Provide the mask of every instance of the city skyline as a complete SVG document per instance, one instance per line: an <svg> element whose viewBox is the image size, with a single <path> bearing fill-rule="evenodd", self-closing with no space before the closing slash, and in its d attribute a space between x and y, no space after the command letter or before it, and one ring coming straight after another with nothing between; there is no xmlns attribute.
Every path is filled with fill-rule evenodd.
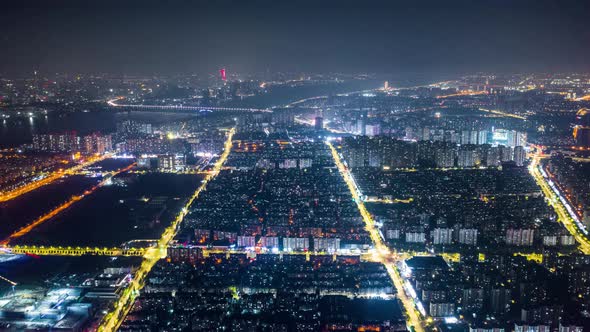
<svg viewBox="0 0 590 332"><path fill-rule="evenodd" d="M91 2L27 0L0 4L0 98L0 330L131 332L145 331L352 332L580 332L590 330L590 138L589 5L583 1L348 1L207 1L199 2L113 1Z"/></svg>

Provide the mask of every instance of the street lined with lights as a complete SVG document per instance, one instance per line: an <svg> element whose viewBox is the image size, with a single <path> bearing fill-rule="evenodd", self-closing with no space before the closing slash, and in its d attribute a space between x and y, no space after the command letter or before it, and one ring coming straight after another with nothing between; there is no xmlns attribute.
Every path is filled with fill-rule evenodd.
<svg viewBox="0 0 590 332"><path fill-rule="evenodd" d="M442 95L435 97L438 99L442 99L454 97L463 96L470 96L483 95L488 94L488 92L484 90L477 91L469 90L464 90L456 93L446 95Z"/></svg>
<svg viewBox="0 0 590 332"><path fill-rule="evenodd" d="M479 111L485 112L501 116L506 117L508 117L522 120L526 120L526 117L522 116L516 114L508 113L498 110L493 110L489 109L479 108Z"/></svg>
<svg viewBox="0 0 590 332"><path fill-rule="evenodd" d="M579 222L578 217L565 198L559 193L559 189L554 185L542 168L540 161L542 157L542 150L540 147L536 147L536 152L533 157L529 166L529 171L537 183L541 188L543 193L548 200L549 204L552 206L558 217L558 221L562 223L579 244L580 250L585 254L590 254L590 241L587 236L583 225Z"/></svg>
<svg viewBox="0 0 590 332"><path fill-rule="evenodd" d="M326 142L331 151L332 156L337 167L347 185L361 215L365 224L365 228L369 234L375 248L376 260L382 263L386 268L389 275L392 280L397 291L398 296L404 307L407 317L408 324L416 331L424 331L424 323L418 311L414 302L406 293L404 286L404 282L395 265L400 258L397 254L391 252L387 246L385 245L372 217L366 208L360 197L358 189L351 174L347 168L342 162L337 150L331 142Z"/></svg>
<svg viewBox="0 0 590 332"><path fill-rule="evenodd" d="M92 194L99 188L111 181L112 177L124 172L131 170L136 164L134 163L126 167L113 172L110 172L108 176L99 183L81 194L73 196L67 201L25 226L14 232L4 240L0 241L0 245L4 246L8 245L10 241L23 236L27 234L36 227L53 218L70 207L75 203Z"/></svg>
<svg viewBox="0 0 590 332"><path fill-rule="evenodd" d="M133 304L144 284L145 278L154 266L166 253L166 248L176 234L180 225L188 213L188 209L199 196L209 182L217 176L228 157L231 151L232 145L232 138L235 132L235 127L228 132L223 152L214 165L211 172L205 178L200 185L194 192L180 212L172 222L170 226L166 228L158 242L156 247L148 249L143 257L143 262L128 285L114 304L112 310L103 318L98 331L116 331L133 305Z"/></svg>
<svg viewBox="0 0 590 332"><path fill-rule="evenodd" d="M110 157L110 154L102 154L104 155L90 157L87 161L70 168L66 170L62 170L53 172L48 176L20 187L8 192L0 194L0 202L8 201L34 190L46 185L50 184L64 176L74 174L82 169L100 161L104 160Z"/></svg>

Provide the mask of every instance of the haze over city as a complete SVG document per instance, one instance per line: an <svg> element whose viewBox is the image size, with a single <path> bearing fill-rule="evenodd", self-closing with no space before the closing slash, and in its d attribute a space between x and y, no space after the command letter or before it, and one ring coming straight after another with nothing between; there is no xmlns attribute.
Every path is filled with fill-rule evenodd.
<svg viewBox="0 0 590 332"><path fill-rule="evenodd" d="M577 332L590 330L590 9L587 1L192 1L24 1L0 3L0 331L339 331Z"/></svg>
<svg viewBox="0 0 590 332"><path fill-rule="evenodd" d="M29 75L34 67L42 72L95 72L138 74L210 73L213 67L225 66L239 72L272 71L356 72L360 71L398 75L444 75L486 71L525 72L587 71L589 51L588 3L584 1L356 1L259 1L249 2L231 1L177 2L167 3L156 1L115 1L85 2L61 0L52 2L36 1L8 1L3 4L0 38L5 46L0 57L0 71Z"/></svg>

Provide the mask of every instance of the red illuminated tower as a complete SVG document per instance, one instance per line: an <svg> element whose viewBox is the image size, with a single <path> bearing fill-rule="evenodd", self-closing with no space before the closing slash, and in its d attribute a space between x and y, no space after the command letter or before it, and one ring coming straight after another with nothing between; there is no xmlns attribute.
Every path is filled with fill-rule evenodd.
<svg viewBox="0 0 590 332"><path fill-rule="evenodd" d="M219 70L220 75L222 80L225 81L226 81L226 72L225 68L223 68Z"/></svg>

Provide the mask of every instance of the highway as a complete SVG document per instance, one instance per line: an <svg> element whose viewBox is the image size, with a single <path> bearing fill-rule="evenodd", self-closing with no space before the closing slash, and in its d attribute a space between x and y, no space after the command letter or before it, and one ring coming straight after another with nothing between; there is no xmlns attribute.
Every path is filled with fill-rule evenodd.
<svg viewBox="0 0 590 332"><path fill-rule="evenodd" d="M485 112L501 116L505 117L509 117L522 120L526 120L527 118L523 116L518 115L504 112L502 111L479 108L479 110Z"/></svg>
<svg viewBox="0 0 590 332"><path fill-rule="evenodd" d="M73 196L67 201L23 227L16 231L0 242L0 245L4 246L8 245L10 241L28 234L32 229L53 218L70 207L75 203L90 195L109 181L113 176L128 171L133 168L136 164L134 163L126 167L110 173L110 175L101 181L101 182L79 195Z"/></svg>
<svg viewBox="0 0 590 332"><path fill-rule="evenodd" d="M553 185L552 184L551 180L546 177L546 173L541 169L540 161L543 157L541 148L536 147L537 152L533 155L531 163L529 166L529 171L537 183L541 188L544 195L548 200L549 204L552 206L558 217L558 221L562 223L579 244L579 249L585 254L590 254L590 241L579 223L576 222L577 216L572 208L568 206L568 202L564 199L560 199L561 194L558 192L558 188Z"/></svg>
<svg viewBox="0 0 590 332"><path fill-rule="evenodd" d="M348 187L352 197L354 199L365 224L365 228L369 234L375 249L375 260L384 264L397 291L397 295L404 307L408 324L413 327L414 331L421 332L425 330L424 322L417 309L415 303L412 298L407 295L403 287L404 282L395 265L400 258L396 253L392 253L383 241L381 236L370 213L369 213L359 195L359 191L347 167L343 164L336 148L329 142L327 142L336 165Z"/></svg>
<svg viewBox="0 0 590 332"><path fill-rule="evenodd" d="M91 157L83 163L79 164L64 171L56 171L52 173L48 176L44 178L30 183L20 187L8 192L0 194L0 202L8 201L17 197L24 194L37 189L40 187L47 185L61 178L66 175L74 174L80 170L97 162L107 159L111 155L107 154Z"/></svg>
<svg viewBox="0 0 590 332"><path fill-rule="evenodd" d="M403 199L399 199L395 198L395 199L375 198L365 198L362 200L366 203L371 203L392 204L401 204L399 203L407 204L412 203L414 199L413 198Z"/></svg>
<svg viewBox="0 0 590 332"><path fill-rule="evenodd" d="M453 97L464 96L469 96L484 95L488 94L488 92L484 90L477 91L471 90L464 90L453 94L436 96L436 99L444 99Z"/></svg>
<svg viewBox="0 0 590 332"><path fill-rule="evenodd" d="M180 225L189 211L189 208L195 200L206 187L209 181L213 180L219 173L228 156L231 151L232 145L232 138L235 132L235 127L228 132L223 152L208 175L204 179L201 184L194 192L187 202L184 207L173 221L170 226L166 228L158 242L157 247L147 249L143 257L144 258L142 263L136 272L128 287L122 292L120 297L114 304L110 312L105 315L97 331L116 331L127 315L144 284L145 278L157 262L166 255L166 249L176 234Z"/></svg>

